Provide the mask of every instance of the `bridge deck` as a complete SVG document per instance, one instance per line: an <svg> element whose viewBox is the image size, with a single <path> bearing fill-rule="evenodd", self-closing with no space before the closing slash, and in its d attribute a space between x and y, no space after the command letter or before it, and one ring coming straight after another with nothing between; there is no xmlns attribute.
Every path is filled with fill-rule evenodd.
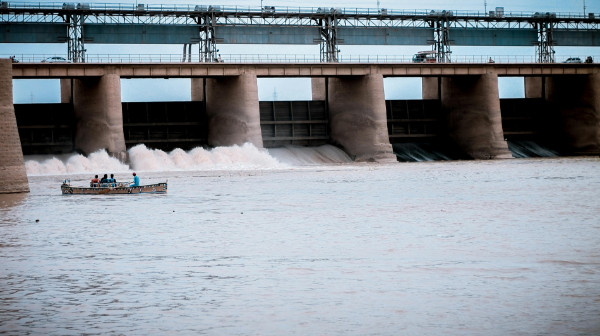
<svg viewBox="0 0 600 336"><path fill-rule="evenodd" d="M480 75L492 71L500 76L584 75L600 72L600 64L540 64L536 63L526 64L462 64L458 63L444 64L422 64L390 63L382 64L338 63L305 63L297 64L289 63L279 64L275 63L265 64L248 63L244 64L204 63L139 63L135 64L95 63L64 63L60 64L36 63L13 63L13 78L19 79L32 78L61 78L102 76L108 74L117 74L125 78L179 78L202 77L236 76L244 74L254 74L260 77L314 77L337 76L350 76L374 74L381 74L387 77L422 77L468 75Z"/></svg>

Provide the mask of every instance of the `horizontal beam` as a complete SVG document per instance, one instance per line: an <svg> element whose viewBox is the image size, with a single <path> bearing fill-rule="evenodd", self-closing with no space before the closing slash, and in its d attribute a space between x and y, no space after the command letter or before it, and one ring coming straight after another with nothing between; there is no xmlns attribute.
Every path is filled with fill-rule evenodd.
<svg viewBox="0 0 600 336"><path fill-rule="evenodd" d="M268 64L178 63L144 64L66 63L13 63L13 78L17 79L36 78L62 78L95 77L111 74L118 74L123 78L192 78L234 76L246 74L253 74L259 77L336 77L381 74L385 77L433 77L475 75L482 75L491 70L500 76L544 76L567 75L586 75L600 72L600 64L497 64L460 64L456 63L438 64L404 63L396 64L322 63L282 64L272 63Z"/></svg>
<svg viewBox="0 0 600 336"><path fill-rule="evenodd" d="M37 143L23 143L22 141L21 146L25 147L29 147L48 146L73 146L73 142L57 142Z"/></svg>
<svg viewBox="0 0 600 336"><path fill-rule="evenodd" d="M19 125L18 128L19 129L66 129L74 127L74 125L22 125L24 126Z"/></svg>
<svg viewBox="0 0 600 336"><path fill-rule="evenodd" d="M261 121L260 124L263 125L273 125L294 124L327 124L329 120L301 120L297 121Z"/></svg>
<svg viewBox="0 0 600 336"><path fill-rule="evenodd" d="M134 144L153 143L171 143L192 142L206 142L206 139L154 139L150 140L126 140L125 143L128 144Z"/></svg>
<svg viewBox="0 0 600 336"><path fill-rule="evenodd" d="M300 140L329 140L329 136L308 136L288 137L264 137L263 135L263 141L279 141Z"/></svg>
<svg viewBox="0 0 600 336"><path fill-rule="evenodd" d="M387 121L388 123L403 122L439 122L442 120L438 119L388 119Z"/></svg>
<svg viewBox="0 0 600 336"><path fill-rule="evenodd" d="M339 19L378 20L419 20L428 21L435 20L462 21L507 22L541 22L551 20L557 22L573 22L600 23L600 18L578 13L543 13L512 11L492 15L483 11L450 10L446 11L432 10L413 10L366 8L297 7L272 6L262 7L215 5L197 5L153 4L147 5L129 3L125 4L111 3L44 3L4 2L0 9L0 14L13 14L56 15L60 16L69 15L112 16L147 17L155 16L168 17L201 17L207 14L216 17L230 17L256 19L301 18L322 18L330 16L334 16Z"/></svg>
<svg viewBox="0 0 600 336"><path fill-rule="evenodd" d="M164 122L162 123L124 123L123 126L126 127L143 127L162 126L200 126L204 124L201 122Z"/></svg>
<svg viewBox="0 0 600 336"><path fill-rule="evenodd" d="M438 137L441 135L439 134L391 134L390 133L389 138L421 138L434 137Z"/></svg>

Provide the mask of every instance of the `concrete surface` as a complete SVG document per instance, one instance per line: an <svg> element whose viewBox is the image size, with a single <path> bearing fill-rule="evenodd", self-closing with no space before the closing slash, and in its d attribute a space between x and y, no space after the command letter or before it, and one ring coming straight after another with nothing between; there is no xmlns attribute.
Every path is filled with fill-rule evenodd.
<svg viewBox="0 0 600 336"><path fill-rule="evenodd" d="M26 172L13 104L13 91L11 70L12 64L12 60L8 59L0 59L0 194L9 193L18 193L29 192L28 180Z"/></svg>
<svg viewBox="0 0 600 336"><path fill-rule="evenodd" d="M379 74L370 75L334 78L330 78L329 87L329 113L331 134L330 138L333 143L341 147L355 161L397 162L389 140L383 82L383 76Z"/></svg>
<svg viewBox="0 0 600 336"><path fill-rule="evenodd" d="M441 105L447 117L447 130L450 137L465 153L475 159L489 159L512 158L503 134L498 86L498 79L497 74L490 70L487 74L478 76L448 77L442 77L442 94Z"/></svg>
<svg viewBox="0 0 600 336"><path fill-rule="evenodd" d="M123 162L127 162L127 155L123 130L120 77L116 74L109 74L101 77L78 79L73 80L73 91L74 111L76 123L75 148L81 151L87 155L98 150L105 149L110 155L118 158Z"/></svg>
<svg viewBox="0 0 600 336"><path fill-rule="evenodd" d="M206 98L208 126L208 145L213 147L239 145L249 142L260 148L263 146L260 123L260 115L256 75L250 74L245 75L215 78L208 78L206 85Z"/></svg>

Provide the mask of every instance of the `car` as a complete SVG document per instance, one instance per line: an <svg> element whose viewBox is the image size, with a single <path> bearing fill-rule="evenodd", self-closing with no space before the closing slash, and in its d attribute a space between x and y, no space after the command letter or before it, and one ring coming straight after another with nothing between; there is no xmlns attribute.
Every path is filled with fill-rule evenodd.
<svg viewBox="0 0 600 336"><path fill-rule="evenodd" d="M578 57L571 57L573 58L569 58L565 61L562 63L583 63L581 59Z"/></svg>
<svg viewBox="0 0 600 336"><path fill-rule="evenodd" d="M57 56L53 57L49 57L41 61L44 63L71 63L73 62L62 57L58 57Z"/></svg>

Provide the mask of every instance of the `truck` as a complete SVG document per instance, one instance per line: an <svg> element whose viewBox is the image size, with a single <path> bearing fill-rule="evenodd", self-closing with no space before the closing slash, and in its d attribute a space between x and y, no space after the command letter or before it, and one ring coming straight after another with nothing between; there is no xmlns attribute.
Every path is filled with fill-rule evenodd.
<svg viewBox="0 0 600 336"><path fill-rule="evenodd" d="M420 51L416 54L413 56L412 61L415 63L436 63L436 51L431 50L429 51Z"/></svg>

